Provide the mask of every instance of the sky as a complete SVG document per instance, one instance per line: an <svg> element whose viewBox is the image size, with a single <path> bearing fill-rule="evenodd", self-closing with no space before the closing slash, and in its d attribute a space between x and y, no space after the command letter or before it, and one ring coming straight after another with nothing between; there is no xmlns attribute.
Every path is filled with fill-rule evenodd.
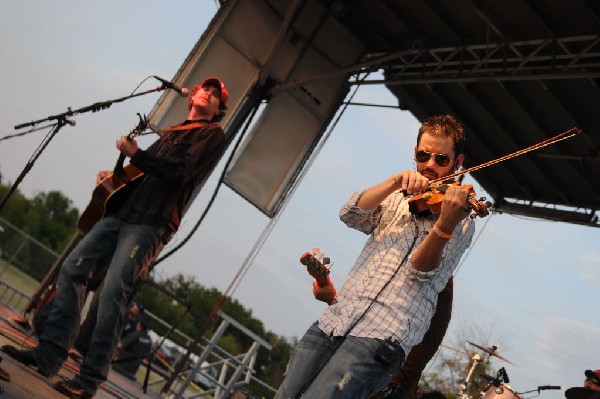
<svg viewBox="0 0 600 399"><path fill-rule="evenodd" d="M75 126L65 125L52 140L45 140L49 128L14 138L2 138L25 130L13 126L128 95L141 83L139 90L149 90L161 84L148 76L172 78L218 9L216 1L178 0L169 2L140 0L89 2L62 0L46 2L0 1L0 170L4 184L14 184L43 141L47 144L17 187L28 197L42 191L58 190L72 200L74 206L83 211L89 200L98 170L112 169L117 158L115 140L137 125L137 112L148 113L161 94L153 93L117 103L102 111L74 116ZM469 338L483 347L499 343L499 353L513 364L492 357L491 364L493 372L504 366L509 375L511 388L519 392L531 391L542 385L561 385L561 390L540 392L543 399L562 398L566 388L583 385L585 369L600 369L600 315L598 297L600 283L600 229L496 213L477 221L476 239L456 272L453 318L438 359L452 355L452 348L476 352L478 348L452 340L476 327L485 333ZM332 259L331 278L339 289L368 237L343 225L337 216L341 206L352 192L373 186L399 171L414 168L412 153L419 124L409 112L385 108L350 106L342 115L233 294L263 322L266 329L287 337L300 337L326 306L312 298L312 280L299 261L300 255L317 247ZM166 249L170 249L184 238L204 210L214 189L219 189L216 200L198 231L183 248L157 266L155 273L162 278L179 273L193 277L205 286L226 290L270 220L224 185L219 187L213 175L189 209L178 234ZM361 86L353 101L379 104L396 105L395 98L382 86ZM479 196L485 194L475 181L467 179Z"/></svg>

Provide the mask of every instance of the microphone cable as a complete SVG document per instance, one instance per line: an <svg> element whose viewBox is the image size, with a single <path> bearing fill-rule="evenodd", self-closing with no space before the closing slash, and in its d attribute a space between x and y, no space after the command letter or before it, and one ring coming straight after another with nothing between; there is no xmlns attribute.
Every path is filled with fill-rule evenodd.
<svg viewBox="0 0 600 399"><path fill-rule="evenodd" d="M259 107L260 103L259 101L253 108L250 115L249 115L245 126L238 138L218 180L217 184L213 192L205 209L191 230L183 240L165 254L156 259L150 266L150 270L173 254L189 241L195 233L211 208L214 202L222 184L229 166L232 161L234 156L252 121Z"/></svg>
<svg viewBox="0 0 600 399"><path fill-rule="evenodd" d="M299 392L300 396L296 396L295 399L299 399L305 391L314 381L321 371L328 363L337 350L341 345L349 334L364 317L378 299L380 295L388 286L395 277L400 269L404 266L416 243L419 233L417 226L417 231L410 246L400 264L387 282L382 287L359 318L355 321L332 347L326 359L310 379L304 384ZM405 352L404 357L408 356Z"/></svg>

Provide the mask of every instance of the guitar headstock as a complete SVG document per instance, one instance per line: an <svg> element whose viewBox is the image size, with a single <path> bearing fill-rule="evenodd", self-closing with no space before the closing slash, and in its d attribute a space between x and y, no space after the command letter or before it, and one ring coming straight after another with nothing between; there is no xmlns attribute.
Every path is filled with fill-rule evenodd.
<svg viewBox="0 0 600 399"><path fill-rule="evenodd" d="M139 117L139 121L136 127L132 129L126 137L127 141L131 141L135 136L139 135L145 131L148 125L148 121L145 113L143 116L139 113L137 113L138 117ZM113 170L113 177L116 176L122 177L123 173L123 163L126 157L124 153L120 153L119 157L117 161Z"/></svg>
<svg viewBox="0 0 600 399"><path fill-rule="evenodd" d="M133 139L133 137L138 135L144 132L148 126L148 122L147 118L145 114L143 116L139 113L137 113L139 120L138 124L133 128L127 136L128 141L129 140Z"/></svg>
<svg viewBox="0 0 600 399"><path fill-rule="evenodd" d="M330 272L330 268L324 266L330 264L330 259L320 252L319 248L315 248L312 253L307 252L302 255L300 259L300 262L307 267L307 270L310 275L317 280L317 282L321 285L325 283L326 279Z"/></svg>

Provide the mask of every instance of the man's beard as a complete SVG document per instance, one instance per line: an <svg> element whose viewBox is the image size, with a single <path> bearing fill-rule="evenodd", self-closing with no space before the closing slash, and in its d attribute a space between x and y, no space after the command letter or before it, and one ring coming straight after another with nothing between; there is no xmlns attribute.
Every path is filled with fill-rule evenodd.
<svg viewBox="0 0 600 399"><path fill-rule="evenodd" d="M432 180L434 180L440 177L435 171L427 168L424 169L418 172L423 175L425 175L423 176L430 175L434 177L429 179Z"/></svg>

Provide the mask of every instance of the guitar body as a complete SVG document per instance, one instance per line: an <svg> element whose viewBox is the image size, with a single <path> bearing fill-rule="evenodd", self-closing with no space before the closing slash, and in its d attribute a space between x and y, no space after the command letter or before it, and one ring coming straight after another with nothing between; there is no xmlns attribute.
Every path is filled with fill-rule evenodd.
<svg viewBox="0 0 600 399"><path fill-rule="evenodd" d="M119 170L114 172L99 183L93 191L91 200L86 208L78 219L77 226L82 234L86 234L90 231L94 224L116 208L123 202L129 192L140 182L144 172L140 169L130 164Z"/></svg>

